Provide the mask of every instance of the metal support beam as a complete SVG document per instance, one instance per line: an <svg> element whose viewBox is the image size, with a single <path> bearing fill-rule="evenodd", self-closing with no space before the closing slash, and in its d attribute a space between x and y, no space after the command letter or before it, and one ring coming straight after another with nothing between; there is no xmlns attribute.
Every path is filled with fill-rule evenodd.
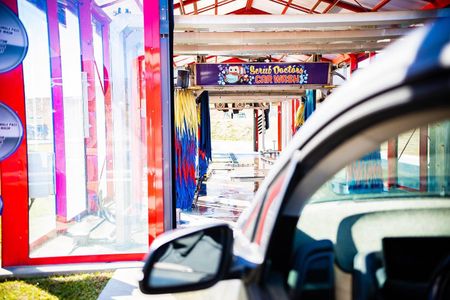
<svg viewBox="0 0 450 300"><path fill-rule="evenodd" d="M175 31L217 31L221 32L228 31L273 31L312 30L334 30L365 29L370 26L374 29L378 26L384 27L397 25L406 26L423 23L432 19L446 17L450 17L450 9L442 9L442 10L408 11L372 12L353 14L307 14L301 16L297 15L223 15L213 17L206 15L175 16ZM231 3L234 0L225 0L218 5Z"/></svg>
<svg viewBox="0 0 450 300"><path fill-rule="evenodd" d="M318 86L316 85L300 85L290 85L268 86L242 85L230 86L208 86L209 96L219 95L231 95L229 94L243 95L246 93L253 95L268 95L266 96L275 95L284 95L291 94L296 95L299 93L304 93L304 89L309 89Z"/></svg>
<svg viewBox="0 0 450 300"><path fill-rule="evenodd" d="M183 0L179 0L180 8L180 13L181 15L185 15L184 1Z"/></svg>
<svg viewBox="0 0 450 300"><path fill-rule="evenodd" d="M318 0L310 10L309 13L311 13L315 12L315 9L319 6L322 1L320 0Z"/></svg>
<svg viewBox="0 0 450 300"><path fill-rule="evenodd" d="M194 2L193 3L194 11L194 15L197 15L198 14L198 10L197 3L196 1Z"/></svg>
<svg viewBox="0 0 450 300"><path fill-rule="evenodd" d="M334 0L333 2L329 3L329 4L324 10L322 13L325 14L327 13L336 6L339 2L339 0Z"/></svg>
<svg viewBox="0 0 450 300"><path fill-rule="evenodd" d="M247 0L246 6L246 10L250 10L251 9L253 4L253 0Z"/></svg>
<svg viewBox="0 0 450 300"><path fill-rule="evenodd" d="M188 55L225 55L265 55L282 54L286 53L290 54L333 53L358 52L369 51L379 51L389 44L388 42L372 43L364 43L332 44L323 44L287 45L210 45L175 45L174 49L174 53Z"/></svg>
<svg viewBox="0 0 450 300"><path fill-rule="evenodd" d="M184 0L183 3L183 5L187 5L195 3L194 4L194 6L196 6L198 1L200 0ZM181 4L180 2L178 3L177 3L173 5L174 9L176 9L180 8Z"/></svg>
<svg viewBox="0 0 450 300"><path fill-rule="evenodd" d="M293 98L300 97L298 96L302 94L292 94L288 95L268 96L253 96L249 95L243 96L210 96L210 104L219 103L235 103L239 102L244 103L276 103L286 101Z"/></svg>
<svg viewBox="0 0 450 300"><path fill-rule="evenodd" d="M372 12L376 12L377 11L390 2L390 0L382 0L376 4L371 10Z"/></svg>
<svg viewBox="0 0 450 300"><path fill-rule="evenodd" d="M174 32L174 41L175 45L187 45L195 43L197 45L219 44L230 45L238 45L267 44L269 40L271 45L280 44L294 44L305 43L310 44L319 42L324 43L343 41L349 42L354 41L373 41L385 39L395 39L405 35L411 30L408 28L390 28L386 29L376 29L345 31L319 31L283 32Z"/></svg>
<svg viewBox="0 0 450 300"><path fill-rule="evenodd" d="M287 4L285 6L281 14L284 15L289 8L292 3L292 0L289 0Z"/></svg>

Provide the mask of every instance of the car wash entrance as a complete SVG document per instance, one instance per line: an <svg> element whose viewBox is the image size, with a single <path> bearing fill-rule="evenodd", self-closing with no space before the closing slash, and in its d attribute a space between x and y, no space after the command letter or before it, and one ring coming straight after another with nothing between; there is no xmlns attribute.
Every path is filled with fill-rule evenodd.
<svg viewBox="0 0 450 300"><path fill-rule="evenodd" d="M280 152L288 143L297 129L295 122L297 110L302 119L306 102L316 104L312 88L330 85L330 63L326 62L281 63L277 62L247 62L235 59L213 63L195 63L185 68L178 69L178 82L185 84L178 87L175 96L175 108L177 135L177 140L181 146L176 148L177 178L177 208L181 209L181 224L193 223L200 218L207 217L229 221L236 221L240 214L251 202L261 183L278 157ZM183 129L186 124L193 124L192 136L199 139L197 152L185 153L187 149L196 149L187 145ZM193 158L189 165L184 157L194 157L198 155L198 162ZM191 72L191 79L188 85L183 78ZM186 170L190 166L192 176L185 178ZM204 150L211 152L204 157ZM310 113L314 110L308 105ZM203 150L205 141L207 145Z"/></svg>

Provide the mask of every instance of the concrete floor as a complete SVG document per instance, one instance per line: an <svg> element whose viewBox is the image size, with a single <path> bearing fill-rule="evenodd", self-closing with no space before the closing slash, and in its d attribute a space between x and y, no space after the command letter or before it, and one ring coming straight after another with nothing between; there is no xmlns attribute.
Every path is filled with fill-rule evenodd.
<svg viewBox="0 0 450 300"><path fill-rule="evenodd" d="M242 212L251 202L255 193L258 189L261 182L267 174L272 164L261 157L260 153L214 153L212 161L210 165L207 180L203 183L197 200L194 200L194 208L190 211L182 212L181 219L182 223L200 217L232 222L236 221Z"/></svg>

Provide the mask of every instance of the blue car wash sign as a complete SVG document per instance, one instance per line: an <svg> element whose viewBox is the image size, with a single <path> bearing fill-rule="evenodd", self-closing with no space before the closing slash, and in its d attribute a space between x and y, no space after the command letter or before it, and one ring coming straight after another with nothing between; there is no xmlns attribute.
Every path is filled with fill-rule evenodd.
<svg viewBox="0 0 450 300"><path fill-rule="evenodd" d="M196 64L196 85L203 86L219 86L242 85L327 85L330 81L330 63L231 63L229 64Z"/></svg>
<svg viewBox="0 0 450 300"><path fill-rule="evenodd" d="M14 111L4 104L0 102L0 162L7 158L15 152L19 146L23 136L23 127L21 122L18 116Z"/></svg>
<svg viewBox="0 0 450 300"><path fill-rule="evenodd" d="M5 73L15 68L23 61L28 49L28 38L24 26L17 16L6 6L0 2L0 73Z"/></svg>

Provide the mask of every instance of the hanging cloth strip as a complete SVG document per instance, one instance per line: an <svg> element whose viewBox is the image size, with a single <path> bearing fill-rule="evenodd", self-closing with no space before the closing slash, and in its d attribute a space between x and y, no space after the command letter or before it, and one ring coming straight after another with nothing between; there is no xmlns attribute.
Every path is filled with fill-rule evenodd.
<svg viewBox="0 0 450 300"><path fill-rule="evenodd" d="M306 96L304 112L304 121L306 121L312 114L315 111L316 107L316 91L314 90L306 90L305 94Z"/></svg>
<svg viewBox="0 0 450 300"><path fill-rule="evenodd" d="M348 189L349 193L379 193L383 191L383 174L380 150L379 148L378 150L371 152L366 155L355 161L350 165L346 167Z"/></svg>
<svg viewBox="0 0 450 300"><path fill-rule="evenodd" d="M185 210L190 210L194 199L194 195L196 187L195 170L197 150L197 140L198 120L195 99L191 91L181 89L177 89L175 93L175 145L176 187L176 207Z"/></svg>
<svg viewBox="0 0 450 300"><path fill-rule="evenodd" d="M197 99L200 104L200 117L199 140L199 178L201 178L207 173L208 167L212 157L211 150L211 126L210 119L209 96L208 91L203 91Z"/></svg>

